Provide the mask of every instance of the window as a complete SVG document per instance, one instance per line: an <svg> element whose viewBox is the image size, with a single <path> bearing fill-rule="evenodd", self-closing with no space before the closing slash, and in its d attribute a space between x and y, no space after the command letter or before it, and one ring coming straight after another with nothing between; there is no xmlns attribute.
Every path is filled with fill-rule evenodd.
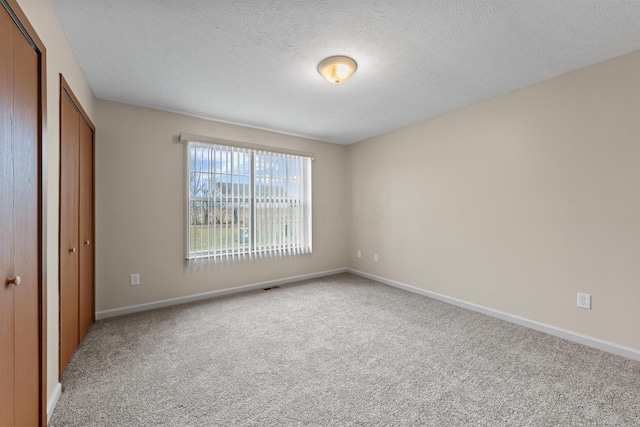
<svg viewBox="0 0 640 427"><path fill-rule="evenodd" d="M206 258L226 260L295 255L311 253L311 157L265 151L255 149L188 141L188 187L187 259Z"/></svg>

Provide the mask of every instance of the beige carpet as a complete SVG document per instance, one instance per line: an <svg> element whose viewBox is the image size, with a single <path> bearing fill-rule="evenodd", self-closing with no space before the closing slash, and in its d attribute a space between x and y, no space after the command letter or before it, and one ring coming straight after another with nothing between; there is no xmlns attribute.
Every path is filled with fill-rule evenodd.
<svg viewBox="0 0 640 427"><path fill-rule="evenodd" d="M257 291L100 321L93 325L72 360L63 379L64 390L52 418L50 426L410 426L509 426L640 425L640 363L587 347L348 274L343 274L262 291Z"/></svg>

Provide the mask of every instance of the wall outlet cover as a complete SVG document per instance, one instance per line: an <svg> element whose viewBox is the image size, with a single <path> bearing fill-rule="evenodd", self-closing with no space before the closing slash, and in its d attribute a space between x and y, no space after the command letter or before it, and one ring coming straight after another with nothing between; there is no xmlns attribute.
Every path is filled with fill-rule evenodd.
<svg viewBox="0 0 640 427"><path fill-rule="evenodd" d="M130 284L131 286L135 286L140 284L140 275L138 274L131 274L130 279Z"/></svg>
<svg viewBox="0 0 640 427"><path fill-rule="evenodd" d="M577 292L577 306L580 308L589 309L590 311L591 307L591 295L589 294Z"/></svg>

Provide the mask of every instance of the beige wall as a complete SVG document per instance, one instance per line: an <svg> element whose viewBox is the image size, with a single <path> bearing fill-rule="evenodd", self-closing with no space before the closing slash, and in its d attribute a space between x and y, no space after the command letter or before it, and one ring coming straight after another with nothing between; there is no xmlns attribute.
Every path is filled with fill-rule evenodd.
<svg viewBox="0 0 640 427"><path fill-rule="evenodd" d="M348 249L350 268L635 349L640 349L640 311L636 303L640 300L640 78L640 51L352 145L348 149L348 197L352 213ZM576 308L576 292L592 293L592 311ZM381 260L374 264L371 253L378 252ZM362 260L355 257L357 248L364 252Z"/></svg>
<svg viewBox="0 0 640 427"><path fill-rule="evenodd" d="M45 214L44 225L46 230L45 239L47 259L46 268L47 298L47 360L48 394L50 398L59 379L58 364L58 329L58 225L59 203L59 74L62 73L90 118L95 121L95 98L72 51L48 0L17 0L20 6L46 47L47 87L47 121L45 135L46 140L45 153L46 157L44 179Z"/></svg>
<svg viewBox="0 0 640 427"><path fill-rule="evenodd" d="M96 193L97 310L101 311L290 277L346 268L347 221L342 213L346 202L346 147L138 107L106 101L97 100ZM316 153L313 165L313 255L222 264L200 263L189 265L184 259L183 238L184 216L184 146L175 142L181 132L306 151ZM140 273L140 286L129 286L131 273Z"/></svg>

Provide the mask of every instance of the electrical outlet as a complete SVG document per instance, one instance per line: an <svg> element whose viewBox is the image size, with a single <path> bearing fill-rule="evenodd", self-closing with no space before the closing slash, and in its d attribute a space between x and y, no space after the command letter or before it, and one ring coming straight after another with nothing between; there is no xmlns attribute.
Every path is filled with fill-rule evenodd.
<svg viewBox="0 0 640 427"><path fill-rule="evenodd" d="M378 254L376 252L374 255L373 253L373 258L374 262L378 262L379 260Z"/></svg>
<svg viewBox="0 0 640 427"><path fill-rule="evenodd" d="M135 286L140 284L140 275L138 274L131 274L130 277L130 284L131 286Z"/></svg>
<svg viewBox="0 0 640 427"><path fill-rule="evenodd" d="M577 295L577 306L581 308L587 309L591 310L591 295L589 294L582 293L578 292Z"/></svg>
<svg viewBox="0 0 640 427"><path fill-rule="evenodd" d="M362 253L361 250L357 250L357 258L361 258L362 257Z"/></svg>

